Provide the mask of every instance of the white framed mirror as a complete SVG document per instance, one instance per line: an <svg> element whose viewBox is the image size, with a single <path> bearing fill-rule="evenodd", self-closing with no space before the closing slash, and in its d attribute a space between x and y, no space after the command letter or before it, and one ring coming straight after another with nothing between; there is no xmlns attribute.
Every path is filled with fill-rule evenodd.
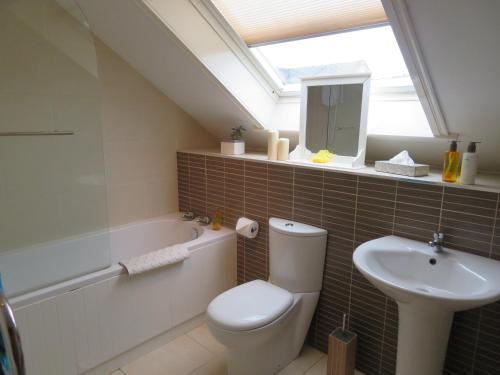
<svg viewBox="0 0 500 375"><path fill-rule="evenodd" d="M333 76L303 78L301 83L300 129L299 144L294 156L295 161L309 163L311 154L325 149L330 151L334 155L331 161L323 164L347 168L360 168L364 167L366 149L368 108L370 85L370 73L367 68L361 72L351 73Z"/></svg>

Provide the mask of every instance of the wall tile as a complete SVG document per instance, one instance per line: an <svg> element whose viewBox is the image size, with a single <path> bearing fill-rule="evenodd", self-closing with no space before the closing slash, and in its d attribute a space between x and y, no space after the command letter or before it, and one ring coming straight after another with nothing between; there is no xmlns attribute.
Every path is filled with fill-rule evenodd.
<svg viewBox="0 0 500 375"><path fill-rule="evenodd" d="M352 253L360 243L383 236L392 234L427 242L438 227L445 232L447 244L465 251L500 259L500 235L497 194L402 181L398 181L334 172L217 157L206 157L207 205L224 204L226 225L234 228L237 218L244 215L259 221L260 232L257 238L251 240L238 236L238 284L258 278L267 279L269 274L268 217L289 218L328 229L328 238L322 292L306 339L320 350L327 351L328 334L341 325L343 313L348 313L350 328L358 333L357 368L367 375L394 375L396 364L398 321L397 304L369 283L353 266ZM444 374L495 374L500 365L499 348L500 335L500 302L474 310L457 313L453 325ZM180 204L191 203L184 197L186 190L191 191L191 185L203 179L202 164L197 158L186 167L186 157L180 154L178 159ZM191 181L191 171L198 173Z"/></svg>
<svg viewBox="0 0 500 375"><path fill-rule="evenodd" d="M326 351L327 347L328 334L342 324L343 314L349 312L350 291L352 264L353 241L345 238L340 238L330 234L328 238L328 242L327 255L325 261L323 288L318 304L317 312L318 326L316 329L316 343L321 349Z"/></svg>
<svg viewBox="0 0 500 375"><path fill-rule="evenodd" d="M451 188L447 187L444 191L442 216L441 221L441 229L445 234L445 243L449 246L461 250L484 256L489 256L491 252L491 243L492 243L497 201L497 194L485 192L475 192L479 194L473 194L469 191L457 188Z"/></svg>
<svg viewBox="0 0 500 375"><path fill-rule="evenodd" d="M479 327L479 318L480 310L478 309L460 312L455 314L448 346L446 363L445 364L445 374L472 374L477 332Z"/></svg>
<svg viewBox="0 0 500 375"><path fill-rule="evenodd" d="M93 38L98 59L100 91L102 100L101 118L103 143L106 174L106 183L108 188L109 222L111 226L142 220L180 210L185 211L190 209L188 153L177 153L178 149L210 148L217 144L212 136L201 127L179 107L159 91L98 39ZM84 109L89 106L87 98L76 103L71 103L71 97L62 97L56 102L62 113L55 119L63 125L69 119L78 126L78 135L96 130L88 128L89 121L94 114ZM88 155L99 155L87 149L83 151ZM120 206L133 205L133 211ZM135 195L140 190L144 196ZM178 162L176 172L176 157Z"/></svg>
<svg viewBox="0 0 500 375"><path fill-rule="evenodd" d="M495 374L499 372L500 366L500 302L496 302L496 303L485 306L481 308L481 312L479 328L479 334L477 338L477 349L474 363L473 372L475 374Z"/></svg>
<svg viewBox="0 0 500 375"><path fill-rule="evenodd" d="M322 225L326 229L337 237L354 240L354 231L356 200L357 180L357 176L329 172L325 172L325 178L323 196Z"/></svg>
<svg viewBox="0 0 500 375"><path fill-rule="evenodd" d="M224 166L225 186L225 223L228 227L235 228L236 222L238 218L244 215L244 162L239 160L223 159Z"/></svg>
<svg viewBox="0 0 500 375"><path fill-rule="evenodd" d="M268 166L268 212L270 217L287 218L291 218L293 211L293 167L278 166L270 164Z"/></svg>
<svg viewBox="0 0 500 375"><path fill-rule="evenodd" d="M356 245L373 239L392 234L394 220L396 201L396 182L391 180L386 180L361 176L358 181L356 214L355 237Z"/></svg>
<svg viewBox="0 0 500 375"><path fill-rule="evenodd" d="M206 160L207 184L207 212L212 218L217 208L221 210L224 217L225 203L225 186L224 163L221 163L219 158L207 156Z"/></svg>
<svg viewBox="0 0 500 375"><path fill-rule="evenodd" d="M294 184L293 207L293 219L297 221L316 226L321 226L322 199L323 177L323 171L313 170L302 168L294 168Z"/></svg>
<svg viewBox="0 0 500 375"><path fill-rule="evenodd" d="M256 220L259 224L259 231L256 239L245 239L245 249L244 253L245 259L245 269L244 276L245 282L257 279L267 279L269 270L268 261L268 195L268 178L267 163L253 162L245 161L244 192L244 216Z"/></svg>
<svg viewBox="0 0 500 375"><path fill-rule="evenodd" d="M492 240L491 257L495 259L500 260L500 201L497 197L497 202L495 220L495 228L493 238Z"/></svg>
<svg viewBox="0 0 500 375"><path fill-rule="evenodd" d="M189 154L189 179L190 183L189 188L189 192L191 208L197 215L207 215L207 186L205 156L194 154Z"/></svg>
<svg viewBox="0 0 500 375"><path fill-rule="evenodd" d="M179 210L184 212L188 211L191 207L189 195L189 188L190 184L189 177L189 173L188 154L182 153L177 153L177 170L178 188L179 206Z"/></svg>
<svg viewBox="0 0 500 375"><path fill-rule="evenodd" d="M394 234L404 237L411 238L416 240L427 241L431 238L434 232L438 229L444 188L430 185L416 184L401 182L398 185L396 201L395 221Z"/></svg>

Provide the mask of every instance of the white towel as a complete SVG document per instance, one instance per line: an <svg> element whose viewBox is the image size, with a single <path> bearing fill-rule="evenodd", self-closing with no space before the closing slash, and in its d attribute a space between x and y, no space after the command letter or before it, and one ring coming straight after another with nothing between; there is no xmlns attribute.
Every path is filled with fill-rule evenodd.
<svg viewBox="0 0 500 375"><path fill-rule="evenodd" d="M190 256L189 252L185 245L179 244L181 245L175 245L139 256L128 259L119 263L125 268L130 276L148 271L172 264L177 263L182 261Z"/></svg>

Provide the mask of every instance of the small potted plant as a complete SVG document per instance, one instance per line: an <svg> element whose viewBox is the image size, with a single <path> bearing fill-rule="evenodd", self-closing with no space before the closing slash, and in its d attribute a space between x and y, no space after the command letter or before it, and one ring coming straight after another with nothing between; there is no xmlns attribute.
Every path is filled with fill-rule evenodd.
<svg viewBox="0 0 500 375"><path fill-rule="evenodd" d="M238 126L240 127L232 128L231 136L231 140L221 142L221 153L228 155L239 155L245 153L245 142L243 139L243 133L247 130L242 126Z"/></svg>

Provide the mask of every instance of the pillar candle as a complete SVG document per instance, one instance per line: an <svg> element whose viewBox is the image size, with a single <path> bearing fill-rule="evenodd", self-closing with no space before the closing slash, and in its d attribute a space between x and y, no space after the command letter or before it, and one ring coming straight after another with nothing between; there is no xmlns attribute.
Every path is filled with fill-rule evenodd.
<svg viewBox="0 0 500 375"><path fill-rule="evenodd" d="M289 139L287 138L279 138L278 142L278 146L277 159L280 160L288 160L289 158Z"/></svg>
<svg viewBox="0 0 500 375"><path fill-rule="evenodd" d="M268 159L271 160L275 160L277 159L278 147L278 138L279 134L277 130L269 130L267 139L268 145Z"/></svg>

